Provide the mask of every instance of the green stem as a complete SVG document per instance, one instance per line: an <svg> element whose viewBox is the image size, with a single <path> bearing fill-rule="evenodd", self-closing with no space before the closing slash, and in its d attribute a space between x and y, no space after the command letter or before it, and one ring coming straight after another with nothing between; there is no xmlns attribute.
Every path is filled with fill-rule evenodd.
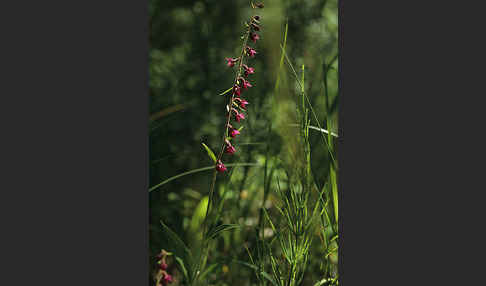
<svg viewBox="0 0 486 286"><path fill-rule="evenodd" d="M209 195L208 204L205 217L203 224L203 246L204 256L208 256L207 255L208 246L209 242L206 237L207 233L206 234L207 229L208 219L213 198L214 190L217 177L217 170L215 169L213 173L213 177L210 188ZM235 95L236 94L232 93L228 106L229 107L228 114L225 126L225 131L223 135L222 142L219 154L215 163L214 168L221 159L224 152L225 142L226 139L229 135L229 125L232 113L231 109L233 105ZM250 33L251 29L248 22L248 27L242 48L241 54L240 56L238 69L235 77L234 86L238 83L238 79L241 75L241 70L245 54L245 51ZM200 265L203 257L201 254L199 266Z"/></svg>
<svg viewBox="0 0 486 286"><path fill-rule="evenodd" d="M150 188L149 187L149 192L151 192L173 180L174 180L183 176L191 174L208 170L213 170L215 166L210 166L206 167L200 168L185 172L169 178L154 186ZM256 163L233 163L225 165L228 167L245 166L260 166L260 164Z"/></svg>

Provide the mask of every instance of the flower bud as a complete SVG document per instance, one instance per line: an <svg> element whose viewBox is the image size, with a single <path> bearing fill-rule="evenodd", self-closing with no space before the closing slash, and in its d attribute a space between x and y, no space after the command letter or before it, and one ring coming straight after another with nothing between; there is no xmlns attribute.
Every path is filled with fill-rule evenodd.
<svg viewBox="0 0 486 286"><path fill-rule="evenodd" d="M250 38L255 44L257 40L259 40L260 37L259 36L257 33L253 33L253 32L250 34Z"/></svg>
<svg viewBox="0 0 486 286"><path fill-rule="evenodd" d="M163 278L163 281L168 284L168 283L172 283L173 281L173 279L171 275L166 273Z"/></svg>
<svg viewBox="0 0 486 286"><path fill-rule="evenodd" d="M251 83L243 78L241 77L240 76L241 83L241 87L246 90L248 87L252 87Z"/></svg>
<svg viewBox="0 0 486 286"><path fill-rule="evenodd" d="M223 163L222 163L220 159L217 163L216 168L217 171L221 173L226 171L227 169Z"/></svg>
<svg viewBox="0 0 486 286"><path fill-rule="evenodd" d="M241 95L241 89L238 85L234 85L233 87L233 91L234 95L239 96Z"/></svg>
<svg viewBox="0 0 486 286"><path fill-rule="evenodd" d="M247 53L250 57L254 57L257 52L253 48L249 47L247 47Z"/></svg>
<svg viewBox="0 0 486 286"><path fill-rule="evenodd" d="M225 153L232 154L234 154L236 151L237 150L233 147L235 146L229 145L227 145L225 149Z"/></svg>
<svg viewBox="0 0 486 286"><path fill-rule="evenodd" d="M240 133L241 132L236 129L232 129L230 133L230 136L233 138L240 134Z"/></svg>
<svg viewBox="0 0 486 286"><path fill-rule="evenodd" d="M254 69L253 67L249 67L245 64L243 65L242 65L245 71L244 74L246 77L250 74L253 74L255 70Z"/></svg>
<svg viewBox="0 0 486 286"><path fill-rule="evenodd" d="M239 105L241 108L246 109L246 105L249 103L247 101L243 99L244 100L241 100Z"/></svg>
<svg viewBox="0 0 486 286"><path fill-rule="evenodd" d="M233 67L235 64L239 59L237 58L225 58L225 59L227 62L227 66L229 67Z"/></svg>
<svg viewBox="0 0 486 286"><path fill-rule="evenodd" d="M245 117L243 113L238 113L235 115L235 119L237 122L241 122L239 121L246 118Z"/></svg>

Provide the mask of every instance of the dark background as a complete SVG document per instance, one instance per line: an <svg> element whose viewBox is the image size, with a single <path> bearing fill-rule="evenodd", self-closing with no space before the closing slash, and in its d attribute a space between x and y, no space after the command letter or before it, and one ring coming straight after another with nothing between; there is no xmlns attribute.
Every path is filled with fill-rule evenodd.
<svg viewBox="0 0 486 286"><path fill-rule="evenodd" d="M224 97L217 95L231 85L233 75L225 65L224 57L236 56L240 48L239 37L242 32L243 23L249 11L247 2L233 1L160 1L154 0L149 2L150 49L149 56L150 82L149 88L150 112L150 185L155 185L164 179L185 171L207 166L200 163L208 158L201 146L201 141L210 146L216 146L220 137L224 117L220 114L224 106ZM269 63L275 55L271 55L267 47L270 41L282 41L285 20L288 19L289 28L287 44L289 57L293 60L296 67L306 64L307 70L306 78L311 84L308 93L316 109L323 109L324 103L323 96L319 96L321 89L323 61L330 62L338 53L337 33L337 1L276 1L274 8L270 2L261 12L264 28L266 17L277 24L266 24L270 27L276 26L280 30L263 30L258 49L262 54L253 62L257 72L251 78L255 85L252 89L248 122L249 133L248 142L260 142L265 134L268 123L272 120L271 115L265 113L269 104L267 99L273 90L275 78ZM332 79L329 83L333 115L336 122L339 99L337 95L337 71L333 70ZM209 175L193 175L194 185L209 185ZM184 187L175 181L168 188L179 188Z"/></svg>

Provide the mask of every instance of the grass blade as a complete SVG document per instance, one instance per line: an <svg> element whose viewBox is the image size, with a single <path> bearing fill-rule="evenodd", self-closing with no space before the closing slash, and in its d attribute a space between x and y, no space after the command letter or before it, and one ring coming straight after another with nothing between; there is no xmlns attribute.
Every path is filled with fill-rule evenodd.
<svg viewBox="0 0 486 286"><path fill-rule="evenodd" d="M232 229L238 228L241 226L237 224L223 224L218 226L217 226L209 230L207 237L208 240L216 238L221 232L226 231Z"/></svg>
<svg viewBox="0 0 486 286"><path fill-rule="evenodd" d="M149 187L149 192L153 191L167 183L171 181L187 175L204 171L210 170L214 170L214 166L208 166L206 167L200 168L185 172L169 178L154 186L150 188ZM261 168L261 164L255 163L236 163L232 164L225 164L226 167L247 166L260 166Z"/></svg>

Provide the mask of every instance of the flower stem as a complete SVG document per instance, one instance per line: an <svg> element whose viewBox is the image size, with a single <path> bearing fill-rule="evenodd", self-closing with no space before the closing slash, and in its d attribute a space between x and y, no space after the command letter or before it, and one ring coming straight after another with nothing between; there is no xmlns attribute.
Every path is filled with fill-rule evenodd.
<svg viewBox="0 0 486 286"><path fill-rule="evenodd" d="M203 247L204 255L201 255L200 260L200 264L201 264L203 256L207 256L208 246L209 242L206 237L207 233L207 227L211 204L213 199L214 190L218 171L214 169L212 181L210 187L208 202L205 218L203 224ZM222 140L221 148L216 161L215 166L216 167L217 162L220 161L224 152L226 138L229 136L229 125L232 113L231 108L233 105L235 95L236 94L232 93L228 106L230 107L226 120L225 129ZM241 71L245 54L245 50L247 46L248 39L251 31L251 27L252 26L248 25L248 29L245 36L240 57L238 68L236 73L234 82L233 86L237 85L238 80L241 76Z"/></svg>

